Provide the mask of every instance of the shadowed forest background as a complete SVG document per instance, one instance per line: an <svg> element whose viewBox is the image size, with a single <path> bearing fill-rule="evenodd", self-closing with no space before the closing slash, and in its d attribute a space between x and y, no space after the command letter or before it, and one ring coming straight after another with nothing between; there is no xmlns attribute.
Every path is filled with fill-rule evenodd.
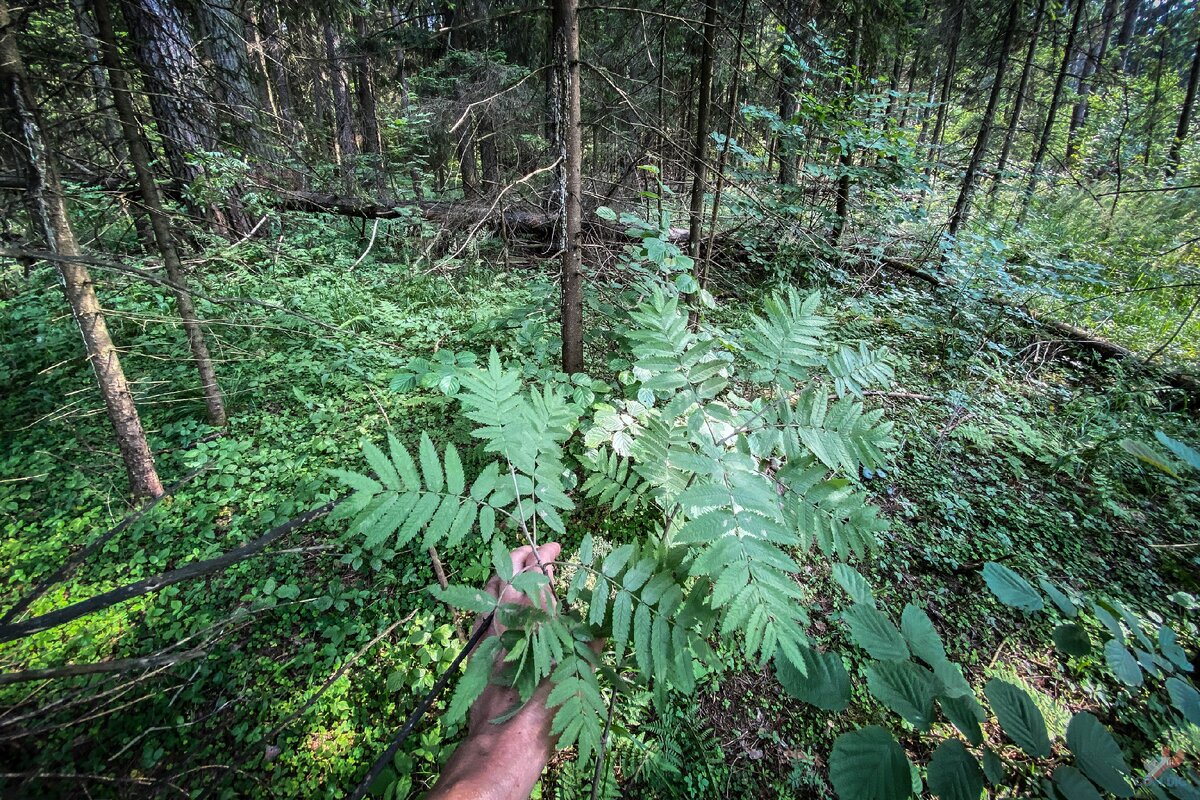
<svg viewBox="0 0 1200 800"><path fill-rule="evenodd" d="M272 0L0 0L0 793L7 797L418 797L429 788L465 732L464 716L499 652L523 698L549 679L559 747L534 797L1200 798L1200 627L1200 121L1200 13L1194 0L630 0L617 6L489 0L278 4ZM492 574L534 599L548 582L541 573L504 574L509 548L561 541L553 608L516 610L475 592ZM465 657L475 615L497 614L511 628ZM423 698L433 705L396 738Z"/></svg>

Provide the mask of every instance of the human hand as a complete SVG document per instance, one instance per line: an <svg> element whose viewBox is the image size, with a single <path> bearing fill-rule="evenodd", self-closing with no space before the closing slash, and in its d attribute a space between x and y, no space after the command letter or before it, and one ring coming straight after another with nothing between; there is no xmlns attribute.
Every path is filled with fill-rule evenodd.
<svg viewBox="0 0 1200 800"><path fill-rule="evenodd" d="M511 717L497 724L491 721L511 710L521 700L516 689L490 683L472 705L466 737L444 768L440 778L426 799L481 800L514 800L528 796L553 752L555 739L551 734L552 713L545 707L551 684L545 679L530 699ZM553 579L553 563L561 551L559 543L551 542L536 548L525 546L510 552L513 574L544 568L544 574ZM485 590L503 604L533 606L531 599L495 576L485 585ZM555 604L552 586L546 586L539 599L542 608L549 609ZM494 614L488 634L500 635L506 628ZM497 655L497 664L504 658L502 652Z"/></svg>
<svg viewBox="0 0 1200 800"><path fill-rule="evenodd" d="M469 736L488 732L488 728L504 728L511 731L514 727L529 731L543 730L552 749L553 742L549 740L549 724L551 715L544 705L549 691L549 681L544 681L534 695L510 721L492 726L489 721L507 713L520 699L516 689L490 683L470 709ZM556 542L548 542L535 549L531 546L524 546L510 552L513 575L540 569L552 582L554 573L552 562L558 557L562 547ZM504 581L498 575L492 577L485 586L485 590L502 604L533 607L533 603L530 598ZM540 607L546 610L553 608L556 602L552 585L543 589L539 601ZM492 617L488 635L499 635L505 633L506 627L497 614ZM497 654L497 663L502 662L505 654L503 650Z"/></svg>

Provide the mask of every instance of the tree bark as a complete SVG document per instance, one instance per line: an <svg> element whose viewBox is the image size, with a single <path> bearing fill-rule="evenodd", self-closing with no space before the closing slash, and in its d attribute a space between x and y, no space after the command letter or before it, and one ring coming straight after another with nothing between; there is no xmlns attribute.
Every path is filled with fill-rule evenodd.
<svg viewBox="0 0 1200 800"><path fill-rule="evenodd" d="M1200 38L1198 38L1190 70L1185 97L1182 106L1175 133L1166 162L1165 171L1165 178L1169 180L1173 177L1179 165L1181 148L1187 136L1198 87L1200 83Z"/></svg>
<svg viewBox="0 0 1200 800"><path fill-rule="evenodd" d="M111 339L87 268L77 262L59 261L58 266L67 298L80 331L106 407L128 475L131 493L137 496L156 497L164 491L155 469L153 458L116 349ZM0 86L8 112L5 116L5 126L24 156L27 184L26 197L34 222L42 227L48 246L55 254L71 257L81 254L69 221L68 211L52 155L39 123L35 102L16 43L14 24L9 15L7 0L0 0Z"/></svg>
<svg viewBox="0 0 1200 800"><path fill-rule="evenodd" d="M374 76L374 67L369 50L365 45L368 35L364 9L355 15L355 29L359 45L354 62L355 83L360 115L362 135L362 152L370 159L373 172L375 194L381 203L388 203L391 193L388 185L382 138L379 124Z"/></svg>
<svg viewBox="0 0 1200 800"><path fill-rule="evenodd" d="M836 189L835 202L835 219L828 238L828 246L836 248L846 227L850 213L849 201L852 180L850 171L853 165L853 151L849 143L843 140L840 146L839 163L839 176ZM864 13L861 5L856 12L856 23L853 27L847 65L850 71L844 90L846 97L845 107L849 110L853 108L853 99L858 87L859 65L861 59Z"/></svg>
<svg viewBox="0 0 1200 800"><path fill-rule="evenodd" d="M561 251L561 314L562 370L569 374L583 372L582 259L580 236L582 225L582 148L578 0L554 0L552 9L551 50L555 72L554 94L558 102L555 109L558 157L560 161L556 176L559 201L563 222L558 244Z"/></svg>
<svg viewBox="0 0 1200 800"><path fill-rule="evenodd" d="M1060 68L1057 74L1049 105L1045 122L1032 161L1029 180L1022 203L1019 222L1024 223L1031 203L1039 181L1041 168L1050 145L1055 121L1061 100L1065 83L1069 70L1082 15L1087 0L1075 0L1076 4L1072 17Z"/></svg>
<svg viewBox="0 0 1200 800"><path fill-rule="evenodd" d="M700 254L700 247L703 223L704 198L707 184L707 144L709 139L708 122L711 97L715 41L717 35L716 22L717 13L716 0L706 0L704 24L701 32L702 46L697 96L693 152L691 161L692 183L689 214L689 255L698 262Z"/></svg>
<svg viewBox="0 0 1200 800"><path fill-rule="evenodd" d="M152 159L146 142L140 130L126 74L120 62L108 0L92 0L104 62L113 91L113 98L123 135L129 150L142 202L150 217L155 241L163 259L163 263L174 292L178 311L187 337L195 366L199 374L209 423L218 427L226 425L226 414L223 399L203 331L197 317L192 297L186 286L186 274L183 268L174 235L150 166Z"/></svg>
<svg viewBox="0 0 1200 800"><path fill-rule="evenodd" d="M200 177L201 169L193 160L197 154L217 151L220 146L203 83L203 69L196 55L198 47L179 6L163 0L122 0L121 7L133 46L134 59L145 78L151 109L173 180L175 195L184 200L193 215L228 233L248 231L249 225L236 192L225 198L221 205L200 205L189 199L186 190Z"/></svg>
<svg viewBox="0 0 1200 800"><path fill-rule="evenodd" d="M947 8L947 19L944 23L950 26L949 40L947 44L947 53L943 79L938 101L935 124L930 141L930 165L926 171L926 182L931 185L933 177L933 167L940 159L939 151L942 143L954 82L957 72L957 56L962 37L962 33L966 11L966 0L958 0L954 5Z"/></svg>
<svg viewBox="0 0 1200 800"><path fill-rule="evenodd" d="M284 45L278 18L278 12L274 2L264 2L262 7L263 47L267 77L272 89L276 104L277 125L285 140L292 141L295 133L294 129L295 121L291 88L286 70Z"/></svg>
<svg viewBox="0 0 1200 800"><path fill-rule="evenodd" d="M75 19L80 31L88 66L88 73L96 96L96 110L102 121L105 142L110 149L116 165L124 165L129 155L118 124L111 115L105 112L105 108L111 101L112 91L102 64L98 48L96 26L88 12L85 0L72 0L71 4ZM130 209L124 193L117 193L115 202L132 218L140 242L147 248L153 246L153 237L148 219L139 209Z"/></svg>
<svg viewBox="0 0 1200 800"><path fill-rule="evenodd" d="M346 76L343 62L339 53L340 39L330 19L326 16L322 21L322 33L333 100L335 131L335 159L342 168L344 181L348 187L352 186L353 159L357 154L357 150Z"/></svg>
<svg viewBox="0 0 1200 800"><path fill-rule="evenodd" d="M1020 15L1021 0L1011 0L1009 11L1000 47L995 74L989 97L973 149L948 226L949 236L956 236L969 210L972 195L978 172L986 154L999 101L1003 88L1004 77L1007 69L1010 50Z"/></svg>
<svg viewBox="0 0 1200 800"><path fill-rule="evenodd" d="M1013 99L1013 104L1006 133L988 195L989 202L993 200L1003 182L1003 174L1019 129L1020 120L1027 97L1029 83L1033 67L1047 0L1038 0L1022 71Z"/></svg>
<svg viewBox="0 0 1200 800"><path fill-rule="evenodd" d="M1142 0L1126 0L1124 15L1121 28L1118 34L1117 43L1117 49L1119 60L1119 67L1122 72L1128 73L1128 65L1129 47L1136 32L1136 26Z"/></svg>
<svg viewBox="0 0 1200 800"><path fill-rule="evenodd" d="M260 99L252 80L244 34L245 24L235 11L233 0L194 0L193 7L202 40L204 53L211 64L214 81L220 101L219 116L224 124L225 133L224 138L235 143L245 155L262 159Z"/></svg>
<svg viewBox="0 0 1200 800"><path fill-rule="evenodd" d="M1100 38L1088 48L1076 88L1077 99L1074 105L1067 137L1066 162L1071 162L1078 149L1078 133L1086 123L1092 79L1105 58L1115 19L1117 0L1106 0L1102 13Z"/></svg>
<svg viewBox="0 0 1200 800"><path fill-rule="evenodd" d="M780 122L785 126L790 124L797 111L797 102L796 93L800 77L791 58L781 54L780 96L779 111ZM779 172L778 183L782 186L790 186L796 184L796 154L789 148L786 135L777 135L776 140L779 162ZM786 0L785 33L794 43L801 26L801 0Z"/></svg>

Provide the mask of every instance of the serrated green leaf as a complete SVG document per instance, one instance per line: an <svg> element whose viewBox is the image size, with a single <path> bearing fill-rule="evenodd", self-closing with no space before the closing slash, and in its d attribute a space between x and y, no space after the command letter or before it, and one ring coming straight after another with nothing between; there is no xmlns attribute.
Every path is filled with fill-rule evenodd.
<svg viewBox="0 0 1200 800"><path fill-rule="evenodd" d="M451 584L443 589L439 587L430 587L431 593L439 600L455 608L482 614L490 613L496 606L496 599L482 589Z"/></svg>
<svg viewBox="0 0 1200 800"><path fill-rule="evenodd" d="M859 604L846 611L843 616L849 627L852 640L874 658L883 661L906 661L909 656L908 648L900 632L890 620L879 610L870 606Z"/></svg>
<svg viewBox="0 0 1200 800"><path fill-rule="evenodd" d="M452 724L463 719L480 694L486 689L493 666L496 652L500 643L499 636L490 636L480 643L470 658L463 674L459 679L445 714L445 723Z"/></svg>
<svg viewBox="0 0 1200 800"><path fill-rule="evenodd" d="M1081 773L1071 766L1064 765L1055 769L1053 776L1054 784L1065 800L1102 800L1101 796L1092 783Z"/></svg>
<svg viewBox="0 0 1200 800"><path fill-rule="evenodd" d="M1125 776L1130 775L1130 769L1120 748L1107 729L1091 713L1081 712L1074 715L1068 724L1066 732L1066 741L1081 771L1104 790L1120 797L1133 797L1133 791Z"/></svg>
<svg viewBox="0 0 1200 800"><path fill-rule="evenodd" d="M1170 627L1162 624L1159 629L1157 637L1160 651L1165 658L1177 668L1185 672L1191 672L1193 667L1189 660L1185 651L1178 645L1176 632Z"/></svg>
<svg viewBox="0 0 1200 800"><path fill-rule="evenodd" d="M832 652L820 652L808 647L798 647L802 662L799 666L781 651L775 656L776 674L783 688L791 695L822 710L839 713L848 706L850 698L849 677L839 654Z"/></svg>
<svg viewBox="0 0 1200 800"><path fill-rule="evenodd" d="M1110 639L1105 644L1103 649L1106 663L1116 678L1127 685L1133 687L1140 686L1144 680L1142 671L1135 657L1122 643L1115 639Z"/></svg>
<svg viewBox="0 0 1200 800"><path fill-rule="evenodd" d="M388 433L389 451L393 465L404 484L406 491L415 492L421 489L420 479L416 466L407 450L391 432Z"/></svg>
<svg viewBox="0 0 1200 800"><path fill-rule="evenodd" d="M984 749L981 761L984 773L989 783L995 786L999 786L1004 783L1005 774L1003 762L991 749Z"/></svg>
<svg viewBox="0 0 1200 800"><path fill-rule="evenodd" d="M926 669L910 661L872 663L866 670L869 691L883 704L919 730L924 731L928 729L933 720L933 701L939 685L933 675Z"/></svg>
<svg viewBox="0 0 1200 800"><path fill-rule="evenodd" d="M446 492L452 495L462 495L465 487L465 478L459 454L454 446L448 443L445 450L444 463L446 482Z"/></svg>
<svg viewBox="0 0 1200 800"><path fill-rule="evenodd" d="M912 796L912 785L909 762L903 750L889 732L879 727L871 726L840 735L835 742L829 761L829 776L835 791L841 800L903 800Z"/></svg>
<svg viewBox="0 0 1200 800"><path fill-rule="evenodd" d="M932 667L946 660L946 654L942 640L925 610L909 603L903 610L901 620L901 631L913 654Z"/></svg>
<svg viewBox="0 0 1200 800"><path fill-rule="evenodd" d="M512 580L513 576L513 570L512 559L509 551L499 539L492 539L491 544L492 565L495 573L502 582L508 582Z"/></svg>
<svg viewBox="0 0 1200 800"><path fill-rule="evenodd" d="M1066 623L1055 627L1053 634L1053 639L1057 648L1064 653L1071 656L1080 657L1086 656L1091 652L1092 646L1090 638L1083 627L1075 623Z"/></svg>
<svg viewBox="0 0 1200 800"><path fill-rule="evenodd" d="M847 593L854 602L873 607L876 605L870 585L858 571L844 563L835 563L832 567L832 575L837 582Z"/></svg>
<svg viewBox="0 0 1200 800"><path fill-rule="evenodd" d="M479 508L479 520L480 534L484 541L492 541L494 535L496 524L496 513L494 508L489 505L484 505Z"/></svg>
<svg viewBox="0 0 1200 800"><path fill-rule="evenodd" d="M978 800L984 788L984 775L976 758L956 739L946 739L937 747L928 766L927 781L930 791L943 800Z"/></svg>
<svg viewBox="0 0 1200 800"><path fill-rule="evenodd" d="M973 694L956 697L943 696L939 698L941 709L951 723L961 732L968 742L974 745L981 745L983 741L982 729L980 724L985 716L982 709Z"/></svg>
<svg viewBox="0 0 1200 800"><path fill-rule="evenodd" d="M986 685L984 692L1004 731L1027 754L1036 758L1049 757L1051 749L1044 718L1030 696L1021 688L995 677Z"/></svg>
<svg viewBox="0 0 1200 800"><path fill-rule="evenodd" d="M394 491L399 491L401 487L401 481L392 463L382 451L372 443L364 439L361 443L361 448L369 464L383 484L388 488Z"/></svg>
<svg viewBox="0 0 1200 800"><path fill-rule="evenodd" d="M384 490L384 486L375 480L360 474L340 469L329 469L325 472L334 477L357 492L361 492L370 495L376 495Z"/></svg>
<svg viewBox="0 0 1200 800"><path fill-rule="evenodd" d="M1028 612L1040 611L1045 607L1042 598L1031 584L1012 570L996 562L987 562L983 569L983 576L987 585L1000 602L1011 607Z"/></svg>
<svg viewBox="0 0 1200 800"><path fill-rule="evenodd" d="M1045 578L1041 576L1038 580L1039 586L1047 595L1058 609L1066 616L1070 618L1075 618L1078 614L1078 609L1065 593L1060 590L1057 586Z"/></svg>
<svg viewBox="0 0 1200 800"><path fill-rule="evenodd" d="M1200 692L1191 684L1177 677L1172 677L1166 680L1166 688L1171 699L1176 708L1181 712L1186 720L1193 725L1200 726Z"/></svg>
<svg viewBox="0 0 1200 800"><path fill-rule="evenodd" d="M431 492L440 493L444 485L444 478L436 449L432 441L426 433L422 433L419 451L419 457L422 473L426 487Z"/></svg>

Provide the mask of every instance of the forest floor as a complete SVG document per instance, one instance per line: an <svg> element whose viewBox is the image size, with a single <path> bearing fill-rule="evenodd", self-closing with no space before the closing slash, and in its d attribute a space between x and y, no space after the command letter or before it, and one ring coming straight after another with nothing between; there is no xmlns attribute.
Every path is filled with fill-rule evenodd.
<svg viewBox="0 0 1200 800"><path fill-rule="evenodd" d="M1016 624L985 590L978 566L988 559L1164 614L1171 593L1200 591L1196 549L1200 498L1133 458L1118 443L1125 438L1149 440L1158 429L1186 442L1200 442L1200 426L1153 379L1042 337L1016 320L894 275L808 274L801 284L820 285L844 340L889 347L896 360L896 383L868 401L885 409L901 444L890 467L864 477L893 525L877 555L860 567L889 608L919 600L976 686L998 673L1029 688L1054 729L1073 710L1120 691L1084 658L1061 664L1041 626ZM256 558L199 582L179 584L0 648L0 672L200 647L205 657L147 673L0 686L0 772L111 776L86 786L93 796L134 794L164 778L186 790L230 796L340 796L358 781L401 722L459 651L453 619L424 589L435 582L429 556L416 546L385 570L353 569L340 558L343 524L321 520ZM32 615L192 560L214 556L335 495L328 468L355 468L362 438L379 442L390 429L411 447L423 432L471 451L467 428L438 390L393 391L389 383L410 357L468 348L554 363L553 325L542 325L556 290L529 271L468 267L449 275L414 273L402 264L368 260L353 270L315 245L298 246L268 272L239 267L221 293L276 302L308 319L256 306L203 306L232 414L222 437L199 421L199 401L177 389L193 383L168 301L144 284L100 289L136 387L165 484L204 469L32 606ZM125 518L122 471L54 276L44 270L18 292L0 280L0 408L5 444L0 453L0 605L6 609L78 548ZM856 718L812 714L782 692L773 677L720 648L698 698L635 728L632 709L618 713L611 766L629 796L829 797L823 764L837 733L887 714L859 685ZM397 798L430 785L462 731L439 721L435 708L397 756ZM586 533L615 542L639 534L645 522L604 516L584 508L576 513L565 548ZM535 797L585 796L592 769L560 755ZM714 322L735 330L767 286L742 280L725 287ZM489 548L478 542L442 554L451 582L483 584ZM822 559L807 576L815 604L839 605ZM75 783L51 784L41 794L75 794Z"/></svg>

